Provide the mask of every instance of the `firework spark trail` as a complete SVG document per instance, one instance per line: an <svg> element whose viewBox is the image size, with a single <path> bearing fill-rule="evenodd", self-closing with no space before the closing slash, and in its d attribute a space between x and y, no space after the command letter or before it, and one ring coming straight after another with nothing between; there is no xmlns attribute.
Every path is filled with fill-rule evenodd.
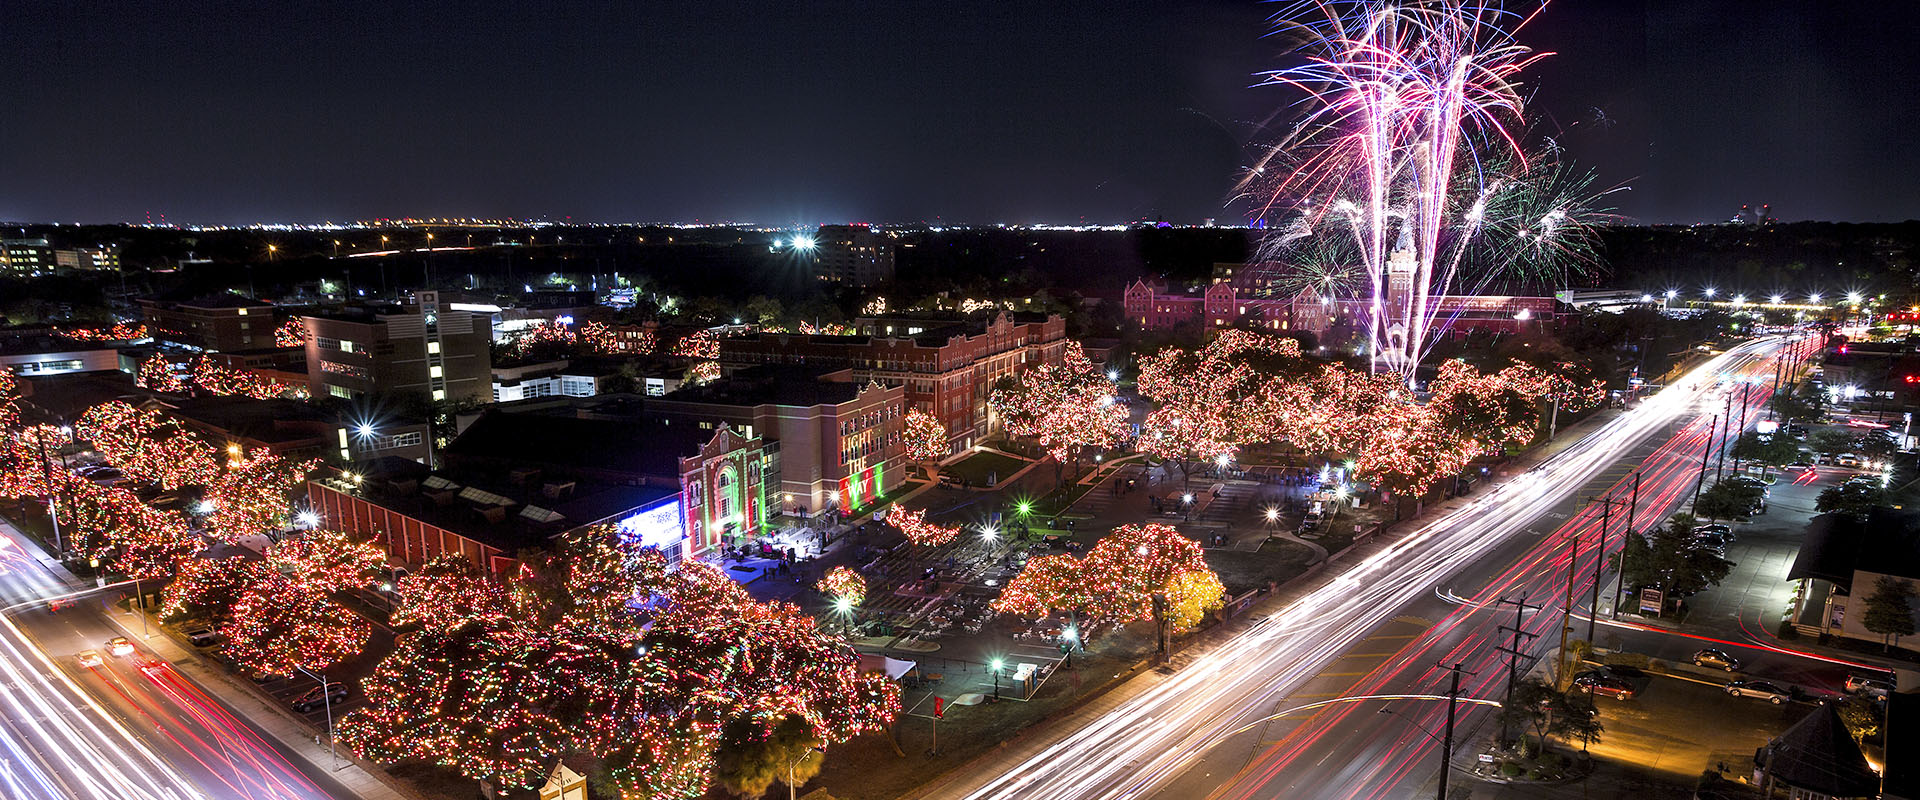
<svg viewBox="0 0 1920 800"><path fill-rule="evenodd" d="M1458 315L1454 289L1483 287L1497 270L1471 252L1473 241L1487 228L1514 225L1544 244L1579 228L1567 207L1553 207L1522 221L1493 221L1488 212L1507 193L1522 193L1530 165L1515 130L1525 115L1517 75L1544 56L1516 42L1515 34L1530 19L1493 5L1444 0L1408 4L1394 0L1300 0L1274 16L1279 33L1301 38L1302 65L1261 73L1262 85L1277 84L1300 89L1305 110L1300 124L1251 171L1243 189L1283 153L1296 164L1260 205L1261 215L1300 201L1310 221L1331 223L1352 237L1371 292L1365 303L1371 355L1387 370L1410 378L1434 340ZM1290 233L1273 240L1278 246L1300 238ZM1406 251L1406 263L1395 262L1395 251Z"/></svg>

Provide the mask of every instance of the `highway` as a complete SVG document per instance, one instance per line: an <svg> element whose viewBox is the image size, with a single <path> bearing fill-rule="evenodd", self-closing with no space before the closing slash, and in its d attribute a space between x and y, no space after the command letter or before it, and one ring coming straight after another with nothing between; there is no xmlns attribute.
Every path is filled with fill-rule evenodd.
<svg viewBox="0 0 1920 800"><path fill-rule="evenodd" d="M106 604L122 590L113 587L81 597L57 612L46 610L45 599L91 588L70 586L46 566L38 546L0 523L0 599L13 611L0 620L0 671L7 685L0 707L0 796L30 800L186 800L190 798L265 800L322 800L355 796L290 753L143 646L134 621L135 654L116 658L105 647L110 638L128 634L109 620ZM76 658L84 650L96 650L104 659L98 667L83 667Z"/></svg>
<svg viewBox="0 0 1920 800"><path fill-rule="evenodd" d="M1273 712L1337 695L1437 694L1445 690L1443 663L1466 663L1463 696L1497 699L1505 678L1499 626L1514 619L1496 600L1524 593L1550 610L1529 615L1523 623L1535 653L1557 643L1568 576L1569 538L1581 538L1583 548L1571 582L1581 598L1593 581L1592 542L1601 514L1588 495L1618 486L1620 466L1644 461L1637 528L1644 529L1664 518L1663 511L1691 495L1707 437L1707 416L1724 407L1717 380L1724 374L1768 375L1779 338L1740 344L1525 472L1426 523L1379 542L1358 562L1322 577L1288 605L1096 717L1075 716L1016 751L1007 762L960 776L932 796L957 798L1314 797L1405 796L1437 770L1435 732L1445 723L1442 703L1398 700L1381 716L1378 703L1343 703L1237 732ZM1376 659L1371 669L1332 666L1363 655ZM1613 516L1608 530L1616 544L1624 520Z"/></svg>

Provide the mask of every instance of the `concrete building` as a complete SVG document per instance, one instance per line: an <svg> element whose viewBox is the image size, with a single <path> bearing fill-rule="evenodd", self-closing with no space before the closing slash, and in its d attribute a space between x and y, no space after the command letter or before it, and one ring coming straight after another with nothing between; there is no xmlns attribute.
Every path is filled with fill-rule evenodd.
<svg viewBox="0 0 1920 800"><path fill-rule="evenodd" d="M0 335L0 368L17 376L28 377L68 373L116 370L120 368L119 349L105 344L78 342L50 335Z"/></svg>
<svg viewBox="0 0 1920 800"><path fill-rule="evenodd" d="M488 402L492 398L491 379L490 329L485 314L440 309L437 292L419 292L411 305L362 308L302 317L307 331L306 355L309 389L315 397L328 396L352 399L378 393L419 393L433 400Z"/></svg>
<svg viewBox="0 0 1920 800"><path fill-rule="evenodd" d="M117 245L101 245L95 247L67 248L54 251L55 264L61 269L70 270L117 270L121 267L120 250Z"/></svg>
<svg viewBox="0 0 1920 800"><path fill-rule="evenodd" d="M147 298L137 299L150 335L159 342L200 351L240 351L274 346L274 332L280 321L278 310L269 303L232 294L227 294L186 301L166 301Z"/></svg>
<svg viewBox="0 0 1920 800"><path fill-rule="evenodd" d="M365 463L389 456L425 463L430 456L426 423L383 422L378 429L359 430L357 425L310 403L286 399L257 399L240 396L200 396L156 395L143 403L176 418L210 442L244 451L263 449L292 460L331 459L347 463Z"/></svg>
<svg viewBox="0 0 1920 800"><path fill-rule="evenodd" d="M814 237L814 274L819 280L859 287L872 286L892 280L895 273L895 257L890 238L865 224L820 226Z"/></svg>
<svg viewBox="0 0 1920 800"><path fill-rule="evenodd" d="M509 367L497 366L492 367L492 400L497 403L518 401L550 396L589 397L602 393L604 387L618 371L608 371L605 365L593 364L576 364L568 359L541 362Z"/></svg>
<svg viewBox="0 0 1920 800"><path fill-rule="evenodd" d="M902 315L859 319L854 325L869 335L837 336L768 333L720 340L722 364L733 367L769 364L792 364L850 370L854 381L904 387L909 406L936 415L947 428L950 448L955 451L976 445L994 432L986 402L996 381L1043 363L1059 363L1066 351L1065 321L1058 316L1001 312L984 321L933 315Z"/></svg>
<svg viewBox="0 0 1920 800"><path fill-rule="evenodd" d="M37 275L53 272L57 263L52 249L45 238L17 238L13 239L0 239L0 269L19 275Z"/></svg>

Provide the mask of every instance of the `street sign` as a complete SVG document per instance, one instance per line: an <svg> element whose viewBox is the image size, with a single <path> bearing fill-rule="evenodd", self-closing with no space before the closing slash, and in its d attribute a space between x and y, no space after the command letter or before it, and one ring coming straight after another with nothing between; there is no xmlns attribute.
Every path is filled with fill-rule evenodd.
<svg viewBox="0 0 1920 800"><path fill-rule="evenodd" d="M1645 614L1649 613L1657 615L1662 612L1664 604L1664 596L1662 590L1651 588L1642 588L1639 594L1639 607L1640 613Z"/></svg>

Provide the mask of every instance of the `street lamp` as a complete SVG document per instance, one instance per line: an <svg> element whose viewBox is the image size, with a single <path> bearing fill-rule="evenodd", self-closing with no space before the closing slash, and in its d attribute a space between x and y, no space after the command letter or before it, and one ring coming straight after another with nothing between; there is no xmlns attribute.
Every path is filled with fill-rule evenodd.
<svg viewBox="0 0 1920 800"><path fill-rule="evenodd" d="M1706 287L1704 290L1704 296L1707 298L1711 298L1715 296L1717 292L1717 289L1713 287Z"/></svg>
<svg viewBox="0 0 1920 800"><path fill-rule="evenodd" d="M1000 673L1004 666L1004 659L996 657L990 663L990 668L993 674L994 682L994 698L996 701L1000 699L1000 692L999 681Z"/></svg>

